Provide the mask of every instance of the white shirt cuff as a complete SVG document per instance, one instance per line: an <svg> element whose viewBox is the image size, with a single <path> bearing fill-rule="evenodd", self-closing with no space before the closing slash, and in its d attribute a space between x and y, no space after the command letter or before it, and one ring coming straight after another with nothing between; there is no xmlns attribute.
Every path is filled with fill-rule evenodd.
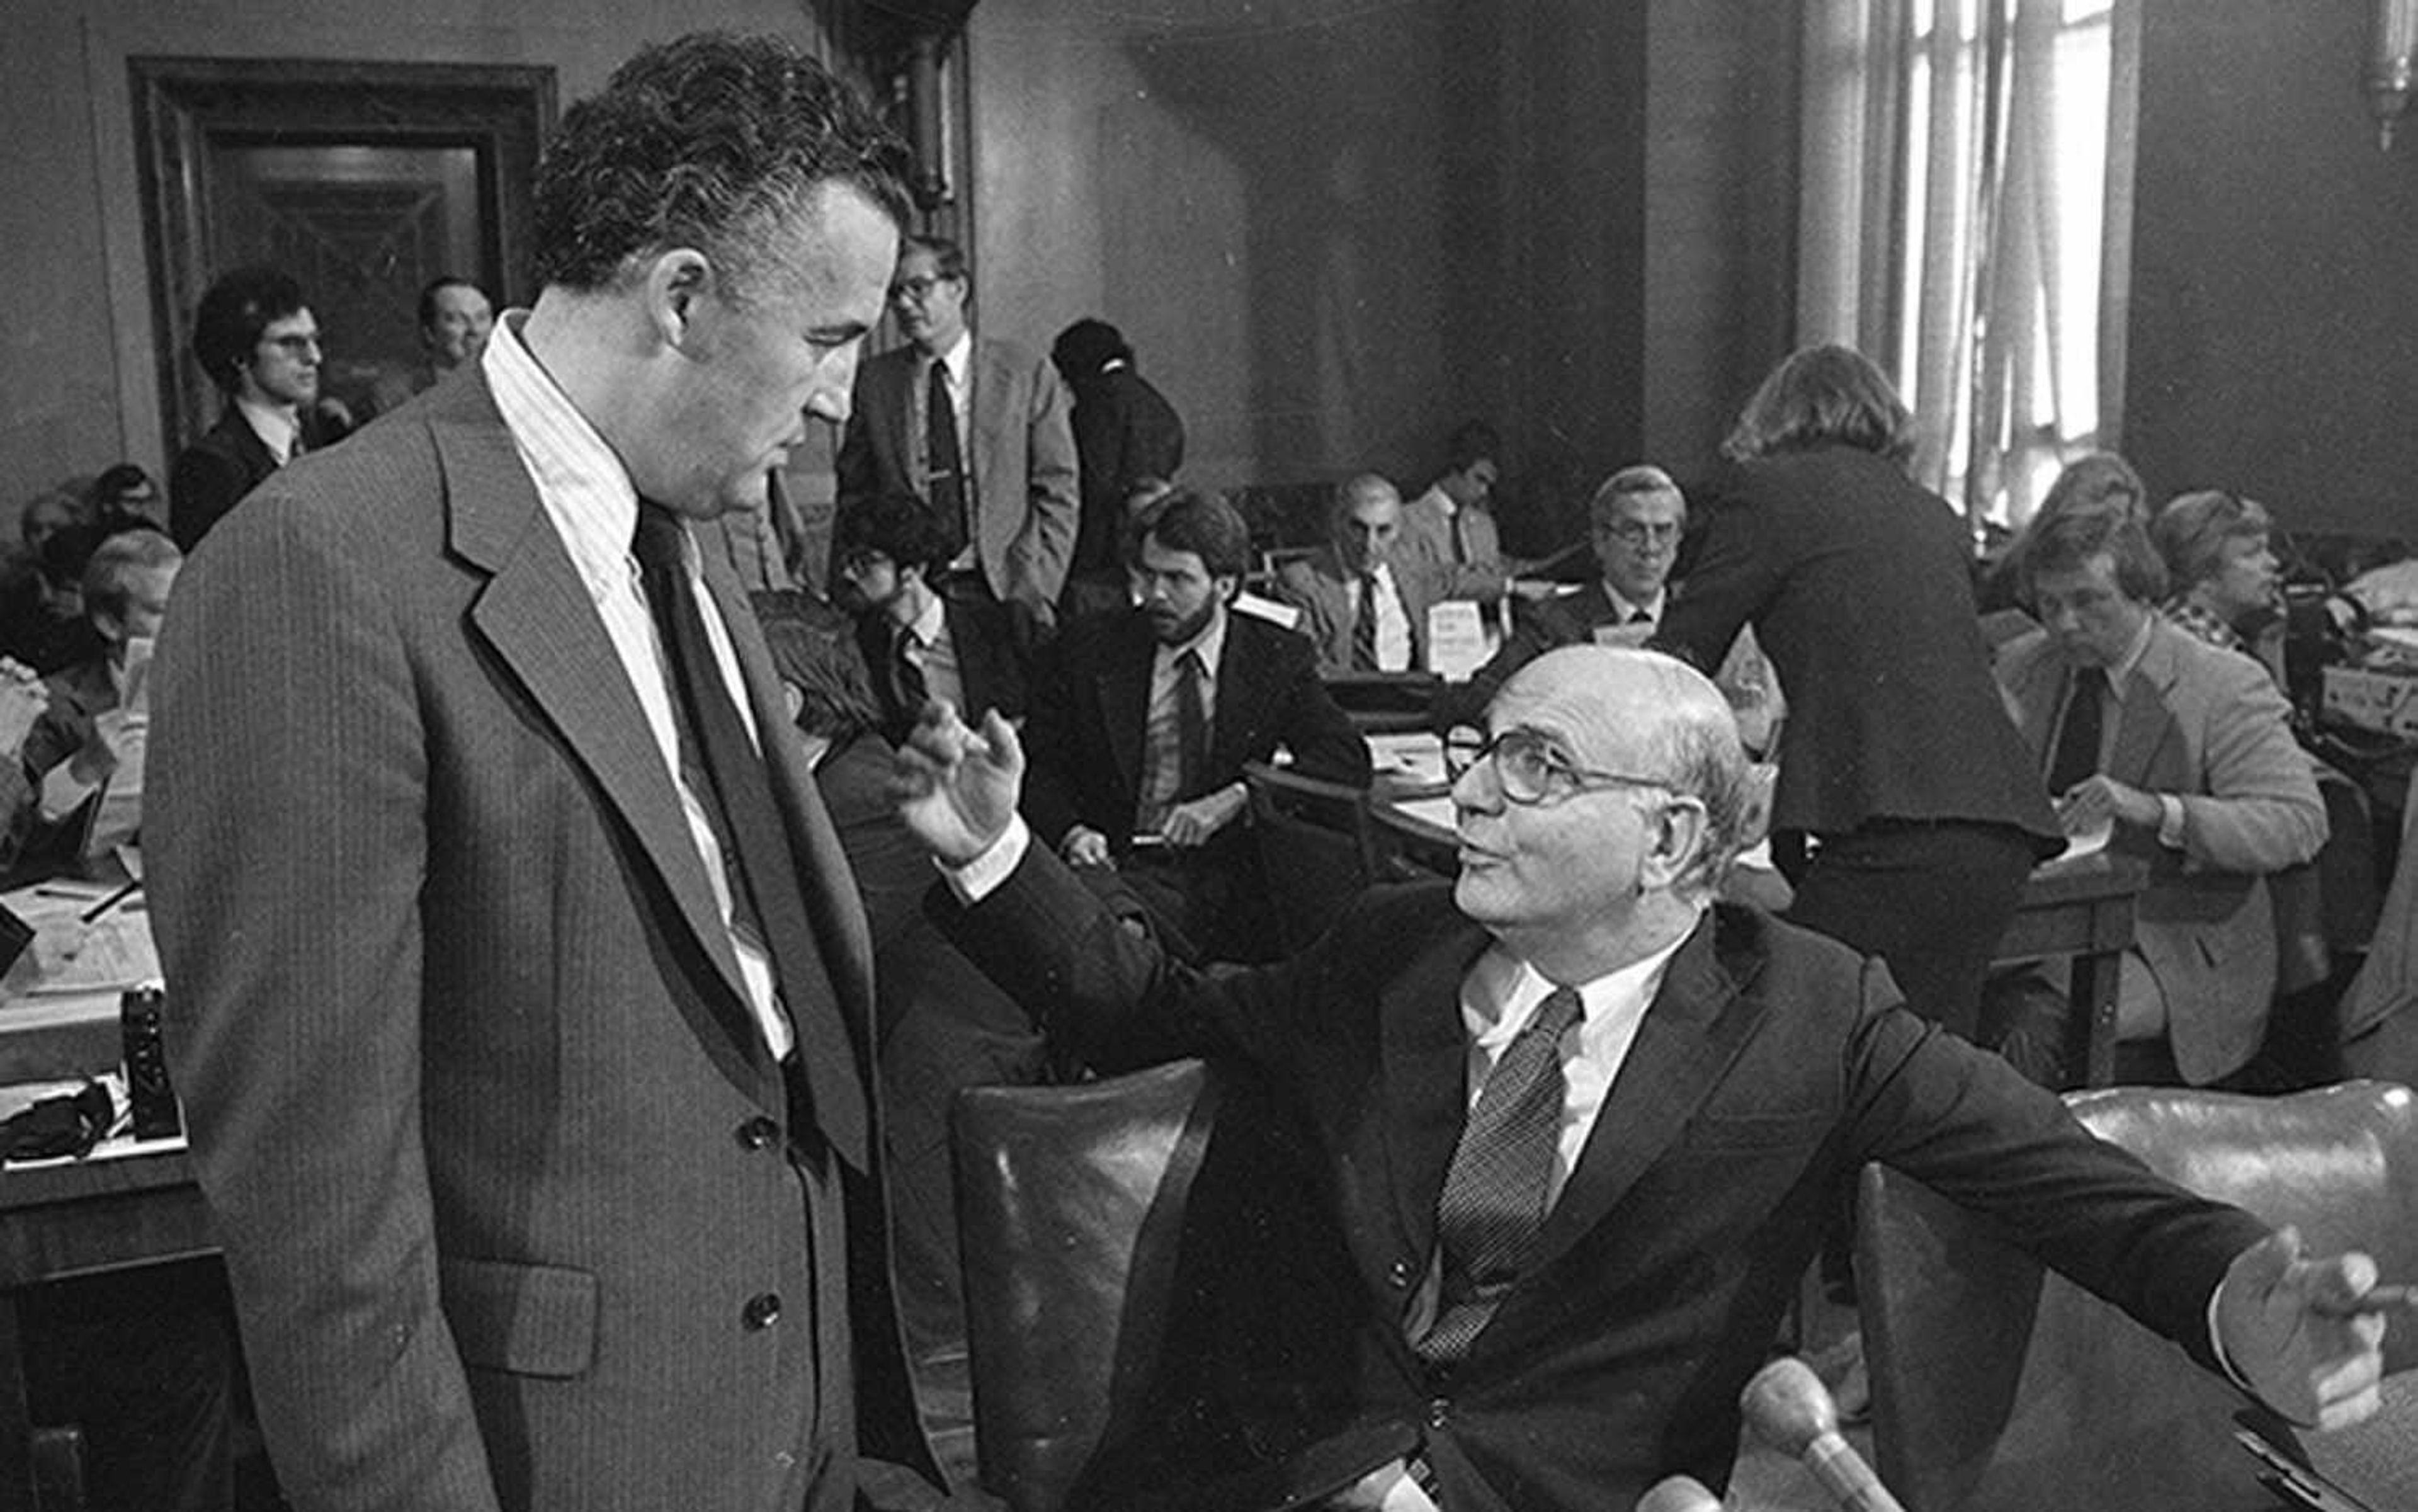
<svg viewBox="0 0 2418 1512"><path fill-rule="evenodd" d="M970 907L978 903L1002 884L1021 862L1033 839L1030 830L1020 815L1014 815L1008 826L991 845L964 865L954 867L935 860L946 882L961 905Z"/></svg>
<svg viewBox="0 0 2418 1512"><path fill-rule="evenodd" d="M2219 1325L2219 1307L2224 1282L2221 1278L2218 1286L2212 1290L2206 1309L2205 1322L2212 1356L2228 1381L2254 1399L2257 1397L2257 1392L2231 1361L2224 1344Z"/></svg>
<svg viewBox="0 0 2418 1512"><path fill-rule="evenodd" d="M2180 850L2184 848L2185 831L2185 811L2180 796L2161 793L2153 795L2160 805L2161 816L2157 830L2159 841L2165 848Z"/></svg>

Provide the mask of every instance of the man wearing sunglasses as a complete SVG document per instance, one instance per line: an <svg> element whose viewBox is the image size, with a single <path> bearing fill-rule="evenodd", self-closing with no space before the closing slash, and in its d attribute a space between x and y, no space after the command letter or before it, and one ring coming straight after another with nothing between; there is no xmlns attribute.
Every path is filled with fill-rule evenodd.
<svg viewBox="0 0 2418 1512"><path fill-rule="evenodd" d="M986 970L1104 1071L1206 1052L1247 1063L1308 1132L1298 1183L1337 1222L1287 1234L1316 1265L1226 1252L1221 1268L1251 1292L1229 1316L1291 1321L1278 1370L1245 1379L1185 1364L1195 1383L1250 1380L1247 1391L1196 1390L1167 1421L1232 1425L1199 1504L1566 1512L1627 1505L1667 1474L1722 1484L1736 1450L1739 1389L1764 1362L1841 1184L1867 1159L1886 1159L1997 1218L2036 1255L2241 1380L2294 1421L2342 1423L2374 1411L2381 1320L2346 1317L2377 1278L2364 1256L2310 1260L2247 1214L2189 1196L2079 1129L2054 1096L1906 1011L1885 969L1833 940L1711 898L1742 836L1746 767L1727 704L1707 680L1659 652L1584 646L1547 652L1507 681L1454 782L1461 863L1456 881L1372 891L1301 957L1252 970L1188 971L1110 922L1016 817L1022 753L1003 720L970 731L942 708L928 713L902 760L901 812L946 869L949 931ZM1179 1432L1150 1428L1110 1450L1086 1491L1092 1505L1177 1504L1206 1473Z"/></svg>

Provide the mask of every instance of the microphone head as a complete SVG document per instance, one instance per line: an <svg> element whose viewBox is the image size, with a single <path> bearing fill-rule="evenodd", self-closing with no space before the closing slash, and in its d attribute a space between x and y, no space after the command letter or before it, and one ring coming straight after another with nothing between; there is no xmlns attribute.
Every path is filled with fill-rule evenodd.
<svg viewBox="0 0 2418 1512"><path fill-rule="evenodd" d="M1722 1503L1700 1482L1687 1475L1674 1475L1657 1483L1636 1503L1635 1512L1721 1512Z"/></svg>
<svg viewBox="0 0 2418 1512"><path fill-rule="evenodd" d="M1748 1426L1760 1441L1795 1458L1799 1458L1821 1436L1837 1432L1838 1421L1834 1399L1810 1367L1795 1355L1773 1359L1752 1379L1741 1395L1740 1406Z"/></svg>

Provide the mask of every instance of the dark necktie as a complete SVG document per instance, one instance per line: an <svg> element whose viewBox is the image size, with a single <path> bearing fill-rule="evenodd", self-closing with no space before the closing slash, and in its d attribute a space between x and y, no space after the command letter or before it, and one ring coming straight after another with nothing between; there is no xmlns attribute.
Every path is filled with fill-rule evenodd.
<svg viewBox="0 0 2418 1512"><path fill-rule="evenodd" d="M1651 614L1641 608L1631 610L1626 623L1632 625L1643 625L1651 626L1654 622Z"/></svg>
<svg viewBox="0 0 2418 1512"><path fill-rule="evenodd" d="M921 644L911 628L902 627L894 640L892 662L894 690L902 725L911 727L919 720L929 695L926 677L914 655Z"/></svg>
<svg viewBox="0 0 2418 1512"><path fill-rule="evenodd" d="M1472 559L1466 534L1466 509L1456 509L1450 518L1449 535L1455 565L1465 565Z"/></svg>
<svg viewBox="0 0 2418 1512"><path fill-rule="evenodd" d="M948 541L952 558L969 541L962 455L945 363L937 359L928 363L926 386L926 454L928 500L934 515Z"/></svg>
<svg viewBox="0 0 2418 1512"><path fill-rule="evenodd" d="M2101 668L2085 666L2074 671L2046 781L2051 796L2060 796L2098 771L2104 722L2104 695L2108 680Z"/></svg>
<svg viewBox="0 0 2418 1512"><path fill-rule="evenodd" d="M1562 986L1549 996L1505 1051L1483 1085L1453 1154L1437 1204L1437 1226L1443 1259L1441 1305L1436 1321L1416 1347L1424 1359L1443 1364L1460 1361L1516 1280L1542 1221L1566 1090L1558 1044L1583 1013L1578 992Z"/></svg>
<svg viewBox="0 0 2418 1512"><path fill-rule="evenodd" d="M1204 783L1207 768L1209 726L1204 706L1203 686L1206 672L1197 648L1187 649L1179 661L1176 694L1180 780L1177 789L1178 798L1197 796L1197 788Z"/></svg>
<svg viewBox="0 0 2418 1512"><path fill-rule="evenodd" d="M1359 574L1357 598L1352 630L1352 665L1354 670L1378 671L1376 579L1373 572Z"/></svg>
<svg viewBox="0 0 2418 1512"><path fill-rule="evenodd" d="M761 756L733 703L707 634L702 606L686 569L680 521L658 507L642 504L633 550L641 566L649 604L668 656L684 785L702 806L722 855L737 931L763 945L781 988L786 1010L829 989L796 867ZM852 1048L834 1015L790 1014L802 1075L789 1078L805 1089L809 1116L840 1155L860 1170L866 1168L868 1114Z"/></svg>

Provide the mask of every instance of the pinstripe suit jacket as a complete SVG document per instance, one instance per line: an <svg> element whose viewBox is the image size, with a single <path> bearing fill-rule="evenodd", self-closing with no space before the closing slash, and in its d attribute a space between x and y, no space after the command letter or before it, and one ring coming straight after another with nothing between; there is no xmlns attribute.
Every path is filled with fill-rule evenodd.
<svg viewBox="0 0 2418 1512"><path fill-rule="evenodd" d="M837 1187L859 1197L877 1132L821 1112L822 1129L801 1127L748 1008L706 875L635 693L482 379L447 385L339 447L299 459L214 530L183 574L157 659L148 835L158 937L172 995L170 1051L212 1218L224 1247L269 1443L289 1496L303 1509L754 1509L847 1506L852 1472ZM817 980L783 983L803 1055L864 1088L873 992L865 920L742 593L710 552L705 580L734 641L820 950ZM880 1263L866 1268L863 1354L895 1367L895 1336ZM846 1248L881 1258L877 1201Z"/></svg>

